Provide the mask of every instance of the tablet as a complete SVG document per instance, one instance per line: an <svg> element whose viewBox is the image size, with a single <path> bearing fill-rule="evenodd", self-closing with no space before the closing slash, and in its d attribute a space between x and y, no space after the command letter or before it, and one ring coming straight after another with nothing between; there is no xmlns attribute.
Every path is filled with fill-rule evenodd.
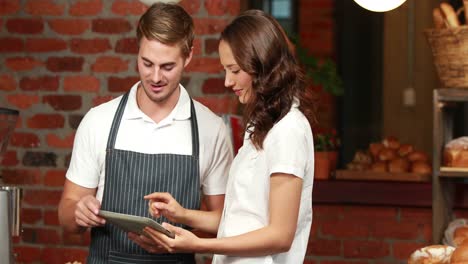
<svg viewBox="0 0 468 264"><path fill-rule="evenodd" d="M150 227L157 231L161 232L171 238L175 238L174 234L152 219L147 217L143 217L132 215L118 213L102 210L100 210L98 215L106 219L107 222L112 224L122 229L127 232L131 232L139 234L149 236L142 230L146 227Z"/></svg>

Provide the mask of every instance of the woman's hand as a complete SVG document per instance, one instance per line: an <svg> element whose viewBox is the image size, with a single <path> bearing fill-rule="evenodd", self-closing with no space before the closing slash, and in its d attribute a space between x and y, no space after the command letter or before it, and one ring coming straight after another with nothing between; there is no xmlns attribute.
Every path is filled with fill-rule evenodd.
<svg viewBox="0 0 468 264"><path fill-rule="evenodd" d="M158 253L168 253L165 249L165 248L155 242L151 239L143 235L139 235L131 232L128 233L128 238L133 241L148 252L153 254Z"/></svg>
<svg viewBox="0 0 468 264"><path fill-rule="evenodd" d="M161 246L168 252L172 253L176 253L191 252L200 253L200 247L201 239L199 238L189 231L182 228L176 227L167 223L163 223L163 227L164 227L176 235L174 239L168 237L164 234L153 229L147 226L144 230L154 241Z"/></svg>
<svg viewBox="0 0 468 264"><path fill-rule="evenodd" d="M157 218L162 216L166 217L169 221L177 223L183 223L183 220L186 213L186 209L181 206L172 196L171 194L167 193L159 193L157 192L144 196L145 199L149 200L149 211L152 216Z"/></svg>

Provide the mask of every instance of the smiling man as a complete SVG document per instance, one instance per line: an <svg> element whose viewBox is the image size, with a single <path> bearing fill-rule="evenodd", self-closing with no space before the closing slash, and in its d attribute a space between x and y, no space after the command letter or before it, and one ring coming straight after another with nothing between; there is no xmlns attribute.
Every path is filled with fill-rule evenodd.
<svg viewBox="0 0 468 264"><path fill-rule="evenodd" d="M143 236L130 235L107 223L98 214L100 209L122 213L149 217L147 201L142 198L147 194L155 192L168 192L186 208L199 211L202 194L209 211L222 211L229 166L232 160L232 148L226 128L221 118L199 103L192 100L180 82L184 69L190 62L193 52L192 42L194 38L192 18L179 5L158 3L151 6L140 19L137 30L139 49L137 61L140 80L124 95L91 109L84 117L76 133L72 156L59 208L60 223L67 231L82 232L91 227L92 239L87 263L136 263L166 261L173 263L195 263L193 254L168 254ZM190 223L191 227L206 231L203 223ZM161 217L160 222L169 220Z"/></svg>

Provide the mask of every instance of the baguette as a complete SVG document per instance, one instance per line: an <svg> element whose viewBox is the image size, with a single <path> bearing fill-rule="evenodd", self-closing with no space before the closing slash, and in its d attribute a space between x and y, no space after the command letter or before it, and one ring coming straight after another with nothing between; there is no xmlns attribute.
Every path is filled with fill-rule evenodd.
<svg viewBox="0 0 468 264"><path fill-rule="evenodd" d="M445 27L445 24L444 17L440 9L441 8L434 8L433 11L433 17L434 27L437 29L441 29ZM466 0L467 1L468 3L468 0Z"/></svg>
<svg viewBox="0 0 468 264"><path fill-rule="evenodd" d="M456 27L460 26L456 13L452 6L449 4L444 2L440 4L440 8L444 17L446 22L447 22L449 27Z"/></svg>
<svg viewBox="0 0 468 264"><path fill-rule="evenodd" d="M468 0L463 0L464 11L465 19L465 24L468 24Z"/></svg>

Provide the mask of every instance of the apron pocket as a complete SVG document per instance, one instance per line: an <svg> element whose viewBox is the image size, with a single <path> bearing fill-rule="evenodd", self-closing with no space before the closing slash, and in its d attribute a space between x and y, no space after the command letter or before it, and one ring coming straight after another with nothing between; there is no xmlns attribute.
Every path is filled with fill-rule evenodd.
<svg viewBox="0 0 468 264"><path fill-rule="evenodd" d="M146 264L154 263L163 264L196 264L195 259L193 254L147 254L147 255L123 253L114 251L110 251L109 254L108 263L113 264L125 264L123 263Z"/></svg>

